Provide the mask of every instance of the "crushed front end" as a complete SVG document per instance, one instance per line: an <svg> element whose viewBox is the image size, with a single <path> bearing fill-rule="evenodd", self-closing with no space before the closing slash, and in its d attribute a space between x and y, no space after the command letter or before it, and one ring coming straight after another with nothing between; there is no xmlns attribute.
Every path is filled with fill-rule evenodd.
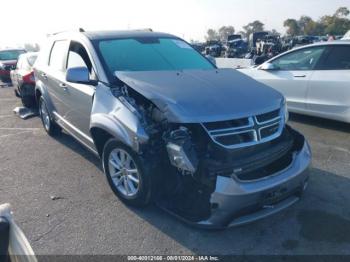
<svg viewBox="0 0 350 262"><path fill-rule="evenodd" d="M286 116L284 107L273 111L263 114L249 117L225 121L196 124L172 124L162 136L165 143L165 151L159 156L166 156L157 175L156 201L162 208L185 221L198 226L212 228L222 228L244 224L262 218L286 208L300 199L302 192L306 189L308 181L308 170L311 160L310 146L302 135L285 124Z"/></svg>

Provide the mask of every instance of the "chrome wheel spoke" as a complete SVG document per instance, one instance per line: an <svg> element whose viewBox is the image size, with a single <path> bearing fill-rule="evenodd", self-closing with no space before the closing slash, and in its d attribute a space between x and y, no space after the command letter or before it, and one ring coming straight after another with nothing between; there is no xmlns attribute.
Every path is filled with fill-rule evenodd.
<svg viewBox="0 0 350 262"><path fill-rule="evenodd" d="M136 183L137 184L139 184L139 179L129 174L127 177L128 177L128 179Z"/></svg>
<svg viewBox="0 0 350 262"><path fill-rule="evenodd" d="M113 178L120 178L122 173L122 171L117 171L119 172L116 172L110 176Z"/></svg>
<svg viewBox="0 0 350 262"><path fill-rule="evenodd" d="M129 189L130 187L131 192L135 192L137 188L135 186L131 180L130 181L128 177L127 176L125 180L127 181L127 182Z"/></svg>
<svg viewBox="0 0 350 262"><path fill-rule="evenodd" d="M122 185L123 181L124 181L124 177L122 175L119 179L115 179L118 181L115 183L117 187Z"/></svg>
<svg viewBox="0 0 350 262"><path fill-rule="evenodd" d="M109 172L111 178L116 188L120 193L126 197L131 197L137 194L139 189L140 178L139 175L139 171L133 159L126 151L122 149L116 148L110 153L108 162Z"/></svg>
<svg viewBox="0 0 350 262"><path fill-rule="evenodd" d="M115 169L119 170L123 169L122 168L113 158L109 160L109 162Z"/></svg>
<svg viewBox="0 0 350 262"><path fill-rule="evenodd" d="M124 176L123 178L123 182L124 188L126 192L127 195L131 194L130 193L130 191L127 178Z"/></svg>

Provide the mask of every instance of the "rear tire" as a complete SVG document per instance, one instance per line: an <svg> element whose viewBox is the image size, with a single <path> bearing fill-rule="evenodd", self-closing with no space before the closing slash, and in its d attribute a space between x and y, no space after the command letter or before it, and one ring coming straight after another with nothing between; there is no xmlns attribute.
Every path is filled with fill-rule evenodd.
<svg viewBox="0 0 350 262"><path fill-rule="evenodd" d="M103 166L109 185L117 197L122 201L128 205L135 206L145 206L150 202L151 196L151 172L147 168L143 159L131 149L115 139L110 139L105 144L102 157Z"/></svg>
<svg viewBox="0 0 350 262"><path fill-rule="evenodd" d="M61 129L55 122L50 115L50 114L47 108L45 101L42 96L41 96L39 100L39 109L40 117L42 121L43 126L46 132L51 136L55 136L59 134L61 130Z"/></svg>

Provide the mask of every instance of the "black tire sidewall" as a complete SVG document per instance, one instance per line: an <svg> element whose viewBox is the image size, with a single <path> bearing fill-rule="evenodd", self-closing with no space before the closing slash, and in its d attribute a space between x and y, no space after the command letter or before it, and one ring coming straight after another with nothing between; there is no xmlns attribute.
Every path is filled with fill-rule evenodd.
<svg viewBox="0 0 350 262"><path fill-rule="evenodd" d="M39 112L42 123L45 130L50 136L54 136L58 134L60 130L60 129L54 121L53 121L49 111L48 110L45 100L41 95L39 101L38 105L39 107ZM44 121L42 117L41 108L43 106L45 106L47 112L49 116L49 129L47 130L45 126Z"/></svg>
<svg viewBox="0 0 350 262"><path fill-rule="evenodd" d="M144 160L130 148L122 143L115 139L111 139L105 143L103 152L102 157L104 173L105 173L107 180L111 188L115 194L117 196L125 203L129 205L136 206L144 206L148 204L150 200L151 192L151 178L149 173L145 167ZM131 197L127 197L120 193L112 180L111 176L109 172L109 156L112 150L117 149L115 148L119 148L127 152L132 158L139 172L139 177L140 181L139 186L139 190L135 196Z"/></svg>

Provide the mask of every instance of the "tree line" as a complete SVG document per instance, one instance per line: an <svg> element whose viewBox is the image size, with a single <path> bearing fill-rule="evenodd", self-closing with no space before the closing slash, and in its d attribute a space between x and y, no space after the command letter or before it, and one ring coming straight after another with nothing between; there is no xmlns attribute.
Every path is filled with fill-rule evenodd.
<svg viewBox="0 0 350 262"><path fill-rule="evenodd" d="M329 34L330 35L342 35L346 33L350 28L350 20L348 17L350 13L349 9L346 7L339 7L333 15L325 15L316 21L315 21L310 17L305 15L300 17L299 19L294 19L290 18L285 20L283 24L286 29L286 33L288 36L307 35L316 35L320 36ZM234 26L222 26L217 30L213 29L209 29L205 38L208 41L216 40L223 41L227 40L228 36L233 34L236 32ZM255 32L264 31L265 26L260 20L256 20L244 26L242 31L238 31L237 34L241 34L245 38L249 38L250 35ZM278 33L274 28L270 31L273 33Z"/></svg>

